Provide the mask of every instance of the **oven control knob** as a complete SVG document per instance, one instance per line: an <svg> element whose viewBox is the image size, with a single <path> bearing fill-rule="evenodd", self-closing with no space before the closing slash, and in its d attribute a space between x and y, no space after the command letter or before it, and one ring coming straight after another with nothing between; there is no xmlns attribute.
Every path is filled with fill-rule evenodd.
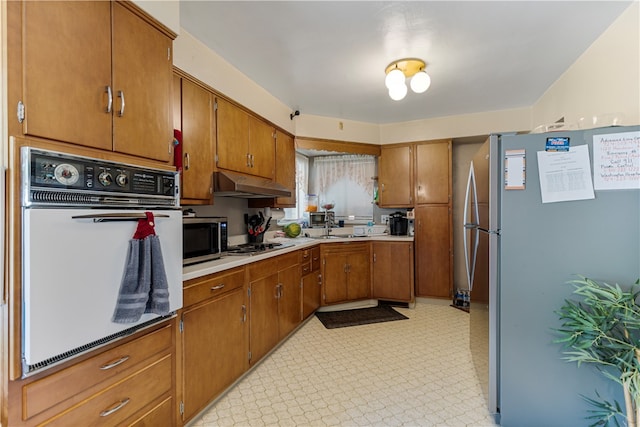
<svg viewBox="0 0 640 427"><path fill-rule="evenodd" d="M123 187L125 187L128 183L129 182L127 174L121 173L117 175L115 180L118 186Z"/></svg>
<svg viewBox="0 0 640 427"><path fill-rule="evenodd" d="M80 177L78 169L74 166L70 164L63 164L58 164L54 170L54 176L56 180L62 184L67 185L72 185L76 183Z"/></svg>
<svg viewBox="0 0 640 427"><path fill-rule="evenodd" d="M98 177L99 181L102 185L106 187L112 184L113 180L113 178L110 172L104 171L100 173Z"/></svg>

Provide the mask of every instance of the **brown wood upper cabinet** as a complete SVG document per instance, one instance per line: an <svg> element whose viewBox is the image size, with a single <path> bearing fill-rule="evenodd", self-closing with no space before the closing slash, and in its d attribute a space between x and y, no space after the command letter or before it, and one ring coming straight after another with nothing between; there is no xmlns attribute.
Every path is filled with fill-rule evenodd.
<svg viewBox="0 0 640 427"><path fill-rule="evenodd" d="M415 172L415 182L416 204L434 204L449 203L451 195L451 179L450 162L451 140L443 140L419 144L415 145L415 157L416 161Z"/></svg>
<svg viewBox="0 0 640 427"><path fill-rule="evenodd" d="M215 124L213 108L214 96L210 91L187 79L174 76L174 89L177 85L179 90L175 91L176 96L175 103L181 104L182 156L181 198L185 201L197 201L210 202L212 195L212 181Z"/></svg>
<svg viewBox="0 0 640 427"><path fill-rule="evenodd" d="M274 179L275 155L275 128L222 98L218 98L216 102L217 120L217 167L223 169Z"/></svg>
<svg viewBox="0 0 640 427"><path fill-rule="evenodd" d="M408 207L413 207L413 165L412 154L413 148L409 145L394 145L392 146L382 146L378 164L379 206L387 208Z"/></svg>
<svg viewBox="0 0 640 427"><path fill-rule="evenodd" d="M78 2L25 2L11 6L8 10L11 22L21 22L10 26L9 42L11 70L20 70L10 74L10 84L20 88L12 92L16 107L24 112L20 127L10 127L19 133L122 153L167 162L171 159L173 141L172 122L172 40L176 35L156 22L130 3L96 1Z"/></svg>

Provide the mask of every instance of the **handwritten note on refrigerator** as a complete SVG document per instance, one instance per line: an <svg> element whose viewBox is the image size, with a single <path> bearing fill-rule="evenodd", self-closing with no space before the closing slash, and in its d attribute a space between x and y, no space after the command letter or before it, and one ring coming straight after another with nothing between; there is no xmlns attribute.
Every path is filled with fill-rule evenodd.
<svg viewBox="0 0 640 427"><path fill-rule="evenodd" d="M594 186L596 190L633 189L640 189L640 132L628 132L611 134L593 135L594 165Z"/></svg>
<svg viewBox="0 0 640 427"><path fill-rule="evenodd" d="M571 146L568 152L553 152L541 151L537 152L539 174L542 202L547 203L588 199L595 198L591 177L589 153L587 145Z"/></svg>

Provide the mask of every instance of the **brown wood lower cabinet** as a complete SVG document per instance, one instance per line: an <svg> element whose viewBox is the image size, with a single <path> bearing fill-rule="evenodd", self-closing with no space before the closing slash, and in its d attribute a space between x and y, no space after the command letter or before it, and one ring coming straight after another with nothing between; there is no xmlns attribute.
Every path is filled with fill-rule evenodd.
<svg viewBox="0 0 640 427"><path fill-rule="evenodd" d="M152 331L114 347L107 349L67 367L45 376L41 374L28 379L10 382L9 425L16 426L49 425L60 426L90 425L95 426L132 425L142 426L151 425L162 414L162 425L173 426L177 423L174 382L175 374L175 349L174 344L175 318Z"/></svg>
<svg viewBox="0 0 640 427"><path fill-rule="evenodd" d="M320 307L322 291L321 289L322 283L322 276L320 270L320 246L313 247L315 248L300 251L302 254L301 266L302 308L302 319L305 319L314 313L316 309Z"/></svg>
<svg viewBox="0 0 640 427"><path fill-rule="evenodd" d="M199 278L186 282L184 288L185 308L182 313L182 377L183 421L188 421L201 411L216 397L244 373L248 366L247 319L245 276L244 268L240 267L232 270Z"/></svg>
<svg viewBox="0 0 640 427"><path fill-rule="evenodd" d="M451 210L448 205L423 205L415 208L415 218L416 232L415 237L416 251L415 255L416 275L416 297L429 297L448 298L452 297L452 257Z"/></svg>
<svg viewBox="0 0 640 427"><path fill-rule="evenodd" d="M411 302L414 300L414 262L413 264L414 255L413 242L388 242L374 241L372 244L372 266L373 298L392 301Z"/></svg>
<svg viewBox="0 0 640 427"><path fill-rule="evenodd" d="M300 281L300 274L298 264L299 254L297 251L250 264L247 268L250 292L250 363L254 364L267 354L277 343L299 325L301 320L300 309L301 302Z"/></svg>
<svg viewBox="0 0 640 427"><path fill-rule="evenodd" d="M371 294L370 265L370 248L369 243L337 243L333 244L323 244L321 248L322 272L322 289L323 305L327 305L369 298Z"/></svg>

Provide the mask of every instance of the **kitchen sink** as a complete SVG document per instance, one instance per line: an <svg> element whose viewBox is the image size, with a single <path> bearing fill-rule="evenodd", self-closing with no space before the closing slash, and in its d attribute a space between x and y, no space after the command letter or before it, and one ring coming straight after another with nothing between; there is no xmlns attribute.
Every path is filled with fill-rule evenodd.
<svg viewBox="0 0 640 427"><path fill-rule="evenodd" d="M348 235L331 235L311 236L307 236L310 238L322 240L323 239L347 239L362 238L366 238L369 236L358 236L350 234Z"/></svg>

